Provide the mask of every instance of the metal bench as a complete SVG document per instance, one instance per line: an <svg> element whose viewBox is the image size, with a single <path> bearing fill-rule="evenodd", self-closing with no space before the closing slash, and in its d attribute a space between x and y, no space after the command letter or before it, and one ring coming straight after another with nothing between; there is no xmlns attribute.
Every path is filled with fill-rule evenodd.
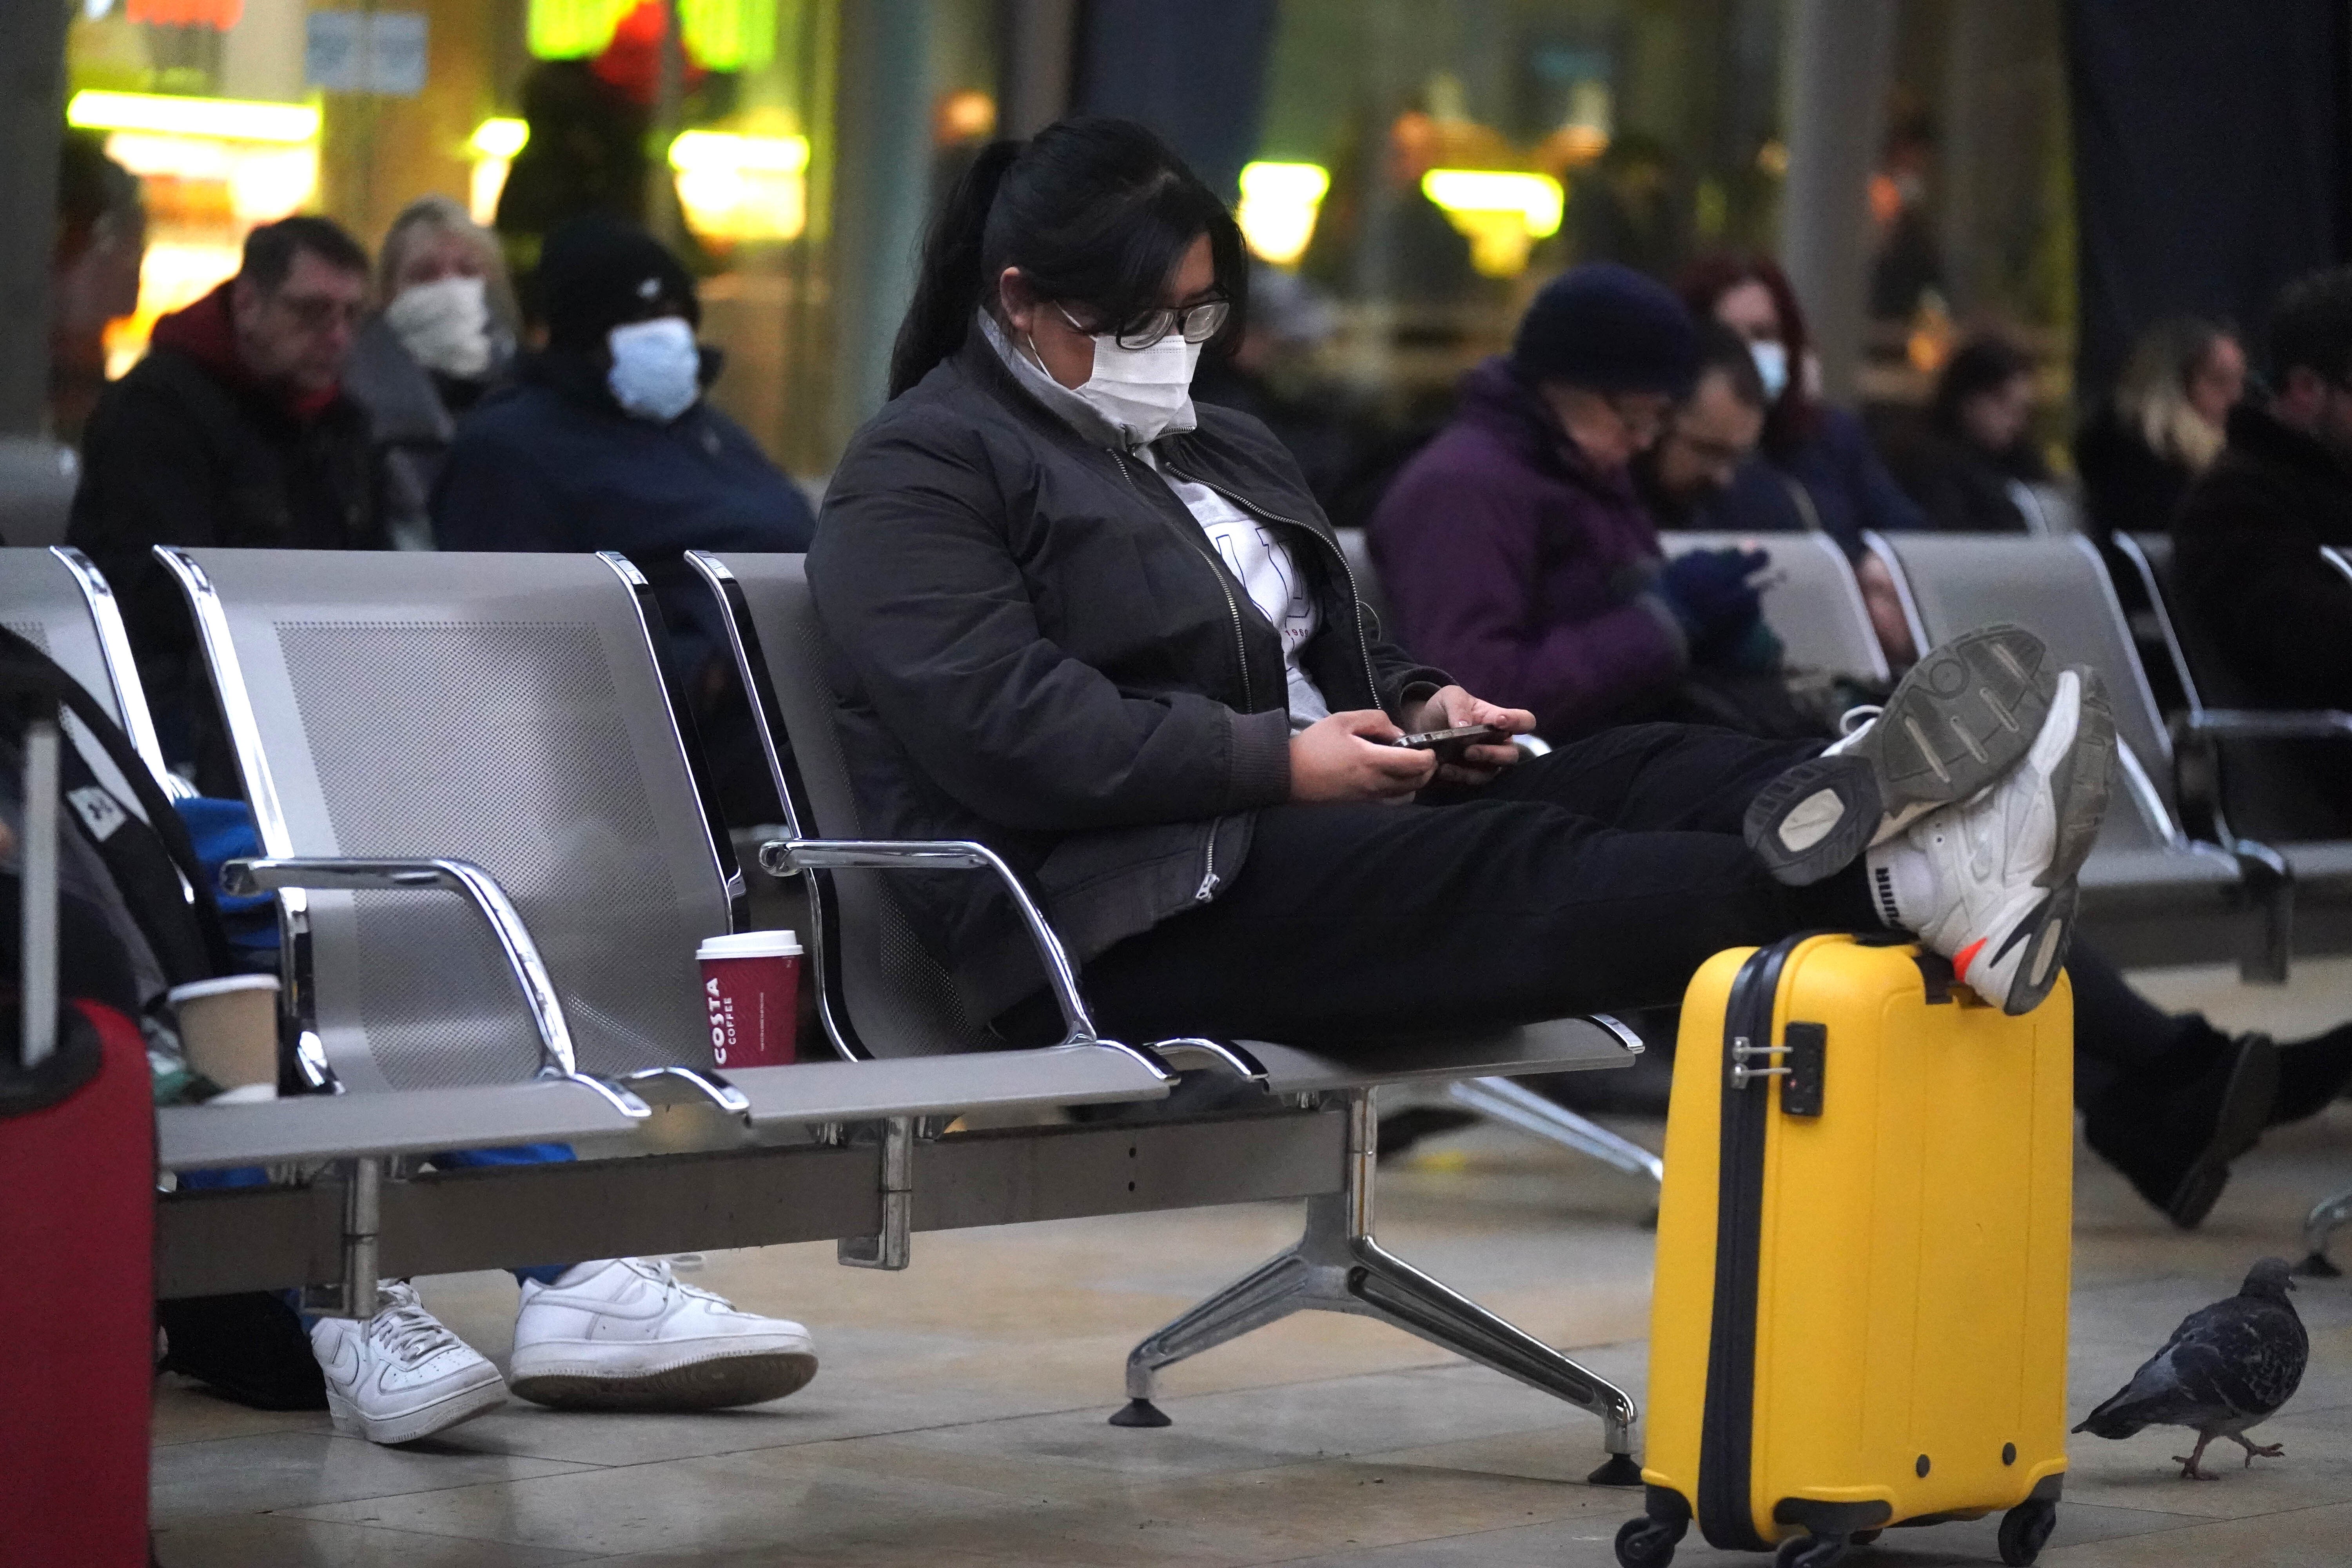
<svg viewBox="0 0 2352 1568"><path fill-rule="evenodd" d="M2176 809L2172 742L2138 661L2126 621L2095 545L2081 537L1907 534L1864 536L1893 574L1916 645L1923 648L1972 627L2002 621L2021 625L2040 637L2061 663L2089 665L2101 674L2116 713L2119 791L2128 803L2108 812L2099 840L2081 876L2083 927L2116 963L2128 966L2209 962L2219 953L2236 955L2248 978L2283 979L2288 959L2284 938L2290 920L2284 887L2271 867L2252 856L2192 838L2180 826Z"/></svg>
<svg viewBox="0 0 2352 1568"><path fill-rule="evenodd" d="M1178 1039L1141 1044L1159 1058L1254 1085L1265 1108L1329 1108L1344 1118L1347 1134L1307 1203L1305 1233L1296 1245L1142 1341L1128 1358L1129 1405L1112 1419L1119 1426L1166 1425L1151 1399L1165 1367L1301 1309L1338 1310L1376 1317L1600 1415L1610 1457L1593 1479L1632 1486L1634 1403L1622 1391L1381 1248L1372 1231L1376 1131L1372 1093L1382 1084L1433 1083L1628 1065L1641 1042L1613 1018L1564 1020L1468 1037L1370 1043L1349 1062L1271 1041ZM808 877L821 1013L834 1047L850 1058L951 1059L986 1045L985 1021L965 1016L947 974L915 936L884 882L890 874L1000 876L1023 913L1072 1043L1097 1038L1079 980L1045 917L1009 869L977 844L881 842L867 837L838 744L822 639L799 556L688 554L727 611L740 667L790 821L788 837L762 848L768 869ZM1161 1130L1183 1138L1181 1122Z"/></svg>
<svg viewBox="0 0 2352 1568"><path fill-rule="evenodd" d="M2294 752L2324 744L2352 769L2352 714L2331 711L2292 711L2259 707L2194 619L2182 614L2171 576L2171 541L2165 535L2116 535L2117 550L2143 580L2184 706L2170 720L2179 751L2187 808L2215 837L2271 866L2291 883L2293 928L2286 943L2296 953L2352 952L2352 847L2337 804L2316 797ZM2322 549L2322 560L2352 581L2352 566L2339 552Z"/></svg>
<svg viewBox="0 0 2352 1568"><path fill-rule="evenodd" d="M331 1164L287 1186L169 1194L159 1214L161 1289L171 1295L305 1285L317 1309L367 1314L376 1277L582 1256L883 1234L887 1194L906 1191L901 1130L915 1117L1158 1098L1174 1075L1138 1051L995 1052L946 1063L814 1064L713 1073L693 955L698 941L736 923L742 882L702 797L661 680L644 580L621 558L166 550L158 551L186 593L267 855L229 868L231 888L279 893L289 1048L313 1093L258 1105L167 1108L158 1117L164 1168ZM541 1141L626 1158L404 1176L397 1156ZM1284 1190L1282 1173L1244 1173L1241 1191ZM1034 1218L1035 1206L1007 1199L1003 1217Z"/></svg>

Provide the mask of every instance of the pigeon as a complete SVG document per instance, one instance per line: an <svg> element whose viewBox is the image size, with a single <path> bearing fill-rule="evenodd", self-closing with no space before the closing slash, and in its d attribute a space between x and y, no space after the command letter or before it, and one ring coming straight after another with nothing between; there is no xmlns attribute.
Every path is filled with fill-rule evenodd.
<svg viewBox="0 0 2352 1568"><path fill-rule="evenodd" d="M2189 1457L2175 1456L2184 1479L2217 1479L2199 1465L2210 1441L2227 1437L2245 1449L2247 1468L2254 1457L2283 1457L2282 1445L2255 1446L2242 1433L2277 1412L2295 1392L2308 1360L2308 1337L2286 1293L2294 1287L2287 1262L2272 1257L2255 1263L2237 1295L2195 1311L2179 1324L2164 1348L2140 1367L2124 1388L2095 1408L2074 1431L2113 1439L2127 1438L2150 1425L2179 1425L2196 1430L2200 1438Z"/></svg>

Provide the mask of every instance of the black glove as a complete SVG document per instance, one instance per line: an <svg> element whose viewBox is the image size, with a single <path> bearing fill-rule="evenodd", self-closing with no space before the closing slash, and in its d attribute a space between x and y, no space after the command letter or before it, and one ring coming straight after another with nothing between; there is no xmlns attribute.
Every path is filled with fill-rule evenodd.
<svg viewBox="0 0 2352 1568"><path fill-rule="evenodd" d="M1701 650L1739 643L1760 616L1760 592L1749 581L1770 563L1767 551L1725 548L1688 552L1667 562L1654 587L1684 628L1695 659L1701 657Z"/></svg>

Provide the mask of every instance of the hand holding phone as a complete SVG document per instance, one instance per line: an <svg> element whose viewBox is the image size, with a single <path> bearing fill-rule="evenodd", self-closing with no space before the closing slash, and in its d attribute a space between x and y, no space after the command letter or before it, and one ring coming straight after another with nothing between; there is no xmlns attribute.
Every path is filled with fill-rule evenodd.
<svg viewBox="0 0 2352 1568"><path fill-rule="evenodd" d="M1458 761L1470 746L1498 739L1507 740L1507 732L1489 723L1402 734L1386 743L1395 747L1435 752L1443 763Z"/></svg>

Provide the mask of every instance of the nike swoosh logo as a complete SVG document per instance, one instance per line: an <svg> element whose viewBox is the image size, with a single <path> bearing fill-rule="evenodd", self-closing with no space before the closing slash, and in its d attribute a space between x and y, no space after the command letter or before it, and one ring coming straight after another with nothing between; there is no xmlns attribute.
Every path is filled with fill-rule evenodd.
<svg viewBox="0 0 2352 1568"><path fill-rule="evenodd" d="M2018 924L1995 952L1992 961L1996 963L2028 935L2040 922L2042 917L2049 908L2051 900L2044 897Z"/></svg>
<svg viewBox="0 0 2352 1568"><path fill-rule="evenodd" d="M533 1297L532 1305L549 1304L623 1320L646 1321L659 1317L667 1310L668 1303L656 1295L648 1303L641 1298L636 1301L625 1302L559 1293L550 1289Z"/></svg>

